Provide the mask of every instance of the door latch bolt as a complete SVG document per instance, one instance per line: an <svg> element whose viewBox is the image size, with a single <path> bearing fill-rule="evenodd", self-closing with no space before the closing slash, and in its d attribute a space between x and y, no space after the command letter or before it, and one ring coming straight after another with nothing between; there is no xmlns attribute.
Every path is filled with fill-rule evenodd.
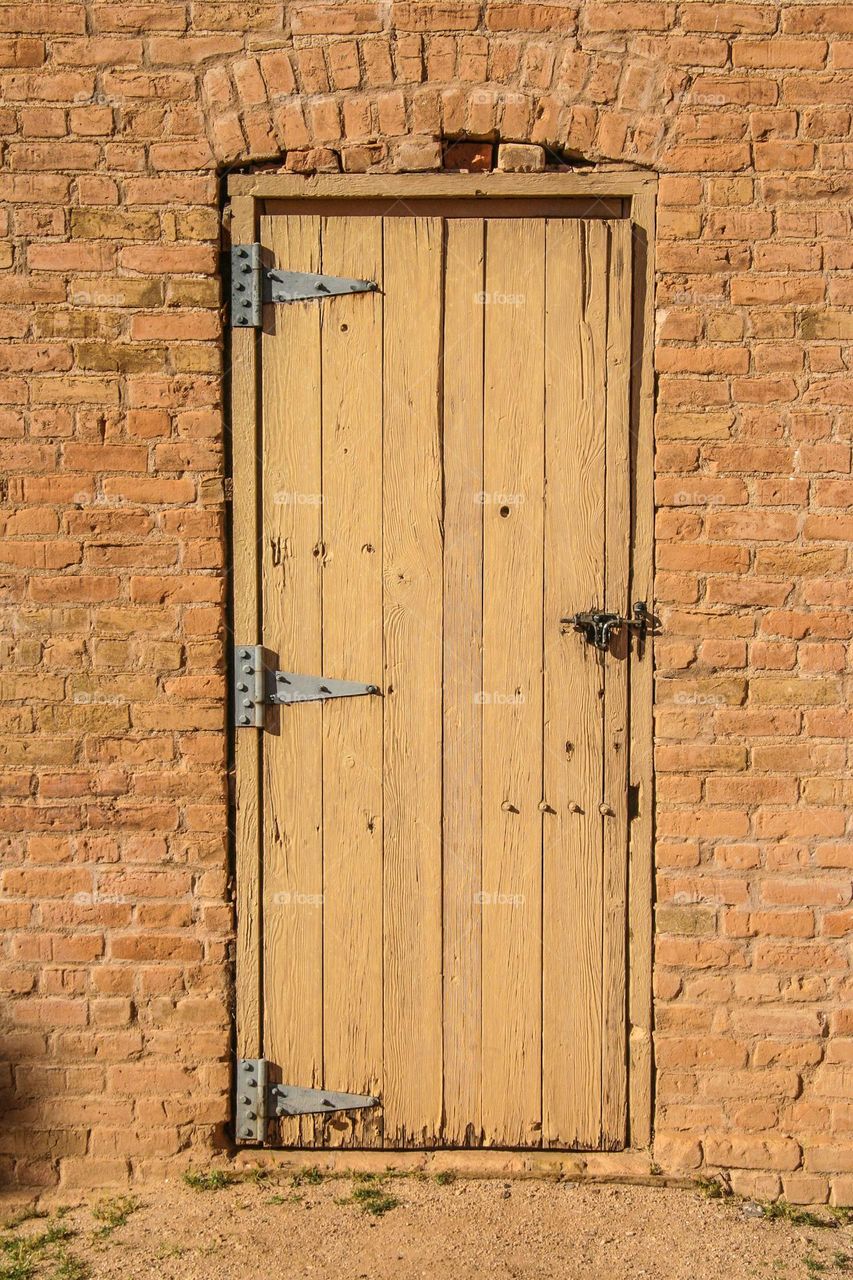
<svg viewBox="0 0 853 1280"><path fill-rule="evenodd" d="M608 651L611 638L624 627L635 632L640 639L644 638L652 620L645 601L638 601L634 603L631 617L624 617L615 613L598 610L577 613L572 616L561 620L562 625L570 625L583 634L588 644L603 652Z"/></svg>

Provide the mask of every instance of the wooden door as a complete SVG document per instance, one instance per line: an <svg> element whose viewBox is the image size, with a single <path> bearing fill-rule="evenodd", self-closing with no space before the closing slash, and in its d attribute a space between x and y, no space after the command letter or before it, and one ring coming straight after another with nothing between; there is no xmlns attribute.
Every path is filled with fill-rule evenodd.
<svg viewBox="0 0 853 1280"><path fill-rule="evenodd" d="M285 670L377 684L382 694L282 707L270 715L260 748L262 1051L287 1083L378 1095L380 1109L281 1121L280 1144L381 1147L477 1146L615 1149L626 1141L627 1078L626 981L629 672L633 646L624 630L603 654L564 620L574 612L600 606L620 615L630 611L630 474L631 228L628 221L549 217L318 216L262 216L261 241L270 260L287 269L373 279L378 292L265 307L261 360L260 544L262 641Z"/></svg>

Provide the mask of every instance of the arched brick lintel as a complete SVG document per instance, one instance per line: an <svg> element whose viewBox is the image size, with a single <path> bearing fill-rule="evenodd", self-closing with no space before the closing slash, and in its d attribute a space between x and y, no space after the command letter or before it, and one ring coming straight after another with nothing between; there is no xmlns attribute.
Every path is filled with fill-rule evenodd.
<svg viewBox="0 0 853 1280"><path fill-rule="evenodd" d="M272 161L292 171L335 170L354 172L430 169L441 166L440 140L467 138L538 144L545 149L547 163L559 164L575 158L594 163L621 162L663 168L668 136L691 76L649 55L610 51L586 52L552 43L542 47L550 67L541 74L549 89L511 86L494 79L467 83L459 73L475 74L458 48L448 52L444 78L427 59L419 42L416 54L403 34L383 41L384 59L354 39L325 46L331 72L335 76L334 50L344 50L353 59L350 80L338 69L340 89L329 84L329 69L317 59L302 56L322 50L280 47L219 57L198 69L209 153L196 143L195 167L235 168ZM165 142L151 151L154 166L186 168L186 144Z"/></svg>

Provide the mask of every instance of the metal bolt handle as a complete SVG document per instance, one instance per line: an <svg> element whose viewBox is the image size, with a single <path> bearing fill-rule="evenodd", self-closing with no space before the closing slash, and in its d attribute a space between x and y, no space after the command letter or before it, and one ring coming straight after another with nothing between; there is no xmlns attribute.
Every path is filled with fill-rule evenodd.
<svg viewBox="0 0 853 1280"><path fill-rule="evenodd" d="M640 636L645 636L650 621L650 617L645 601L638 601L633 604L632 617L623 617L617 614L600 610L581 612L561 620L563 625L570 625L584 634L587 643L601 651L608 651L611 637L623 627L635 629Z"/></svg>

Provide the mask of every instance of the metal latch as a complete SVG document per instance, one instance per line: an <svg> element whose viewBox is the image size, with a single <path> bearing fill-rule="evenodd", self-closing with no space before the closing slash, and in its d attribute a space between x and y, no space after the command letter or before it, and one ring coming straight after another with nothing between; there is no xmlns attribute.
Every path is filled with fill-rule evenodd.
<svg viewBox="0 0 853 1280"><path fill-rule="evenodd" d="M380 1099L376 1097L296 1086L270 1083L268 1059L239 1059L237 1066L235 1119L236 1137L239 1142L260 1142L265 1141L267 1126L274 1118L307 1114L322 1114L381 1106Z"/></svg>
<svg viewBox="0 0 853 1280"><path fill-rule="evenodd" d="M378 285L373 281L321 274L290 271L264 266L261 259L261 244L254 243L231 246L231 325L242 327L260 327L262 320L262 303L289 303L305 300L321 300L332 296L377 291Z"/></svg>
<svg viewBox="0 0 853 1280"><path fill-rule="evenodd" d="M562 619L562 625L571 625L577 630L584 633L587 643L602 651L608 650L611 637L623 627L635 630L640 638L644 637L651 620L651 616L644 601L638 601L633 604L632 617L623 617L617 614L598 610L577 613L571 617Z"/></svg>
<svg viewBox="0 0 853 1280"><path fill-rule="evenodd" d="M260 645L236 645L234 652L233 678L234 722L237 728L264 728L264 710L267 705L288 705L312 701L323 701L338 698L380 694L377 685L277 670L271 665L271 655Z"/></svg>

